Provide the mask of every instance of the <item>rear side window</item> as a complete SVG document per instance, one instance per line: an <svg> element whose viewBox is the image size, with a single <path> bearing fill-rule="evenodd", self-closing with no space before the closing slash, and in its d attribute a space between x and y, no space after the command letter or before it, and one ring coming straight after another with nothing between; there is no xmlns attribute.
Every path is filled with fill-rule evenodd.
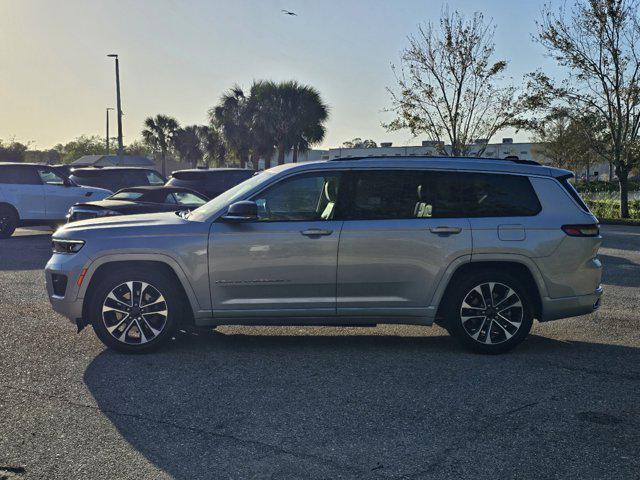
<svg viewBox="0 0 640 480"><path fill-rule="evenodd" d="M466 173L462 172L427 171L376 171L355 171L348 187L347 202L344 213L346 219L359 220L384 219L485 217L529 216L536 215L542 209L528 178L515 175Z"/></svg>
<svg viewBox="0 0 640 480"><path fill-rule="evenodd" d="M165 180L157 173L153 171L150 170L145 172L147 179L148 184L153 185L163 185L165 184Z"/></svg>
<svg viewBox="0 0 640 480"><path fill-rule="evenodd" d="M79 172L72 174L70 178L78 184L85 186L108 189L114 192L127 185L123 185L120 179L120 173L116 171L100 170L93 171Z"/></svg>
<svg viewBox="0 0 640 480"><path fill-rule="evenodd" d="M38 185L42 183L37 175L35 168L31 166L7 165L0 165L0 184L23 184Z"/></svg>
<svg viewBox="0 0 640 480"><path fill-rule="evenodd" d="M459 178L464 211L468 217L500 217L523 216L536 216L541 210L541 206L533 188L528 178L523 176L505 174L461 173Z"/></svg>
<svg viewBox="0 0 640 480"><path fill-rule="evenodd" d="M570 182L568 177L560 179L560 182L566 190L578 204L582 210L586 212L586 213L590 213L589 209L575 188Z"/></svg>

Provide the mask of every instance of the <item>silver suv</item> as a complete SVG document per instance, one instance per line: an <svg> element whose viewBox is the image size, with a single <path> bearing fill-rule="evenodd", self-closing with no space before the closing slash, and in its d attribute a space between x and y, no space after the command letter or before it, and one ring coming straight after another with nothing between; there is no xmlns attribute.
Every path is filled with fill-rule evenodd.
<svg viewBox="0 0 640 480"><path fill-rule="evenodd" d="M372 326L379 323L441 325L470 349L487 354L509 351L526 337L534 319L545 321L590 313L598 308L601 295L601 264L596 255L601 242L597 221L568 181L572 172L520 161L461 158L395 158L350 159L279 166L250 178L192 212L161 213L85 220L63 226L53 235L53 255L46 267L47 290L54 309L77 323L79 329L90 323L98 336L108 347L127 352L148 351L166 342L178 327L214 327L218 325L321 325Z"/></svg>

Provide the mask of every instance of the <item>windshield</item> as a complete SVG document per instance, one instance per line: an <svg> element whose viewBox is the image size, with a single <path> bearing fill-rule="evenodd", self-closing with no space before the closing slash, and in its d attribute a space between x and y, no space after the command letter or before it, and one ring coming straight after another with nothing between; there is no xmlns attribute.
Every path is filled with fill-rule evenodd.
<svg viewBox="0 0 640 480"><path fill-rule="evenodd" d="M210 215L239 198L266 180L275 173L265 171L250 178L221 194L204 205L191 212L188 219L198 221L205 221Z"/></svg>
<svg viewBox="0 0 640 480"><path fill-rule="evenodd" d="M140 199L144 194L143 192L127 191L121 191L119 192L114 194L107 198L114 200L133 200Z"/></svg>

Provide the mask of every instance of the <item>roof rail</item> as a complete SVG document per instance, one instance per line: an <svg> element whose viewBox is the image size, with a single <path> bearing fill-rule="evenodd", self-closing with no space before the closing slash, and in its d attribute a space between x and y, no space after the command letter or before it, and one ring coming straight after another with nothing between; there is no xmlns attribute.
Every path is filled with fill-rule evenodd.
<svg viewBox="0 0 640 480"><path fill-rule="evenodd" d="M329 161L340 161L363 160L370 160L390 158L393 159L400 159L404 160L409 159L445 159L468 160L487 161L485 160L496 161L506 161L519 164L540 166L541 164L533 160L519 159L518 157L512 156L503 158L481 157L451 157L439 156L417 155L387 156L378 155L374 156L361 156L339 157L329 159Z"/></svg>

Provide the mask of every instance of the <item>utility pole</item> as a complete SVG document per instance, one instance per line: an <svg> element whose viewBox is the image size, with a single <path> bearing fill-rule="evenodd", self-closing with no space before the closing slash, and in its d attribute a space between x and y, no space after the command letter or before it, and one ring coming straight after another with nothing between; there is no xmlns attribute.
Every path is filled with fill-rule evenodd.
<svg viewBox="0 0 640 480"><path fill-rule="evenodd" d="M106 147L106 154L109 155L110 153L110 144L109 146L110 141L109 134L109 111L113 110L113 108L107 106L106 111L106 135L105 139Z"/></svg>
<svg viewBox="0 0 640 480"><path fill-rule="evenodd" d="M119 61L118 54L108 54L107 56L115 59L116 88L117 112L118 141L118 156L122 156L123 152L122 122L122 116L121 101L120 90L119 67Z"/></svg>

